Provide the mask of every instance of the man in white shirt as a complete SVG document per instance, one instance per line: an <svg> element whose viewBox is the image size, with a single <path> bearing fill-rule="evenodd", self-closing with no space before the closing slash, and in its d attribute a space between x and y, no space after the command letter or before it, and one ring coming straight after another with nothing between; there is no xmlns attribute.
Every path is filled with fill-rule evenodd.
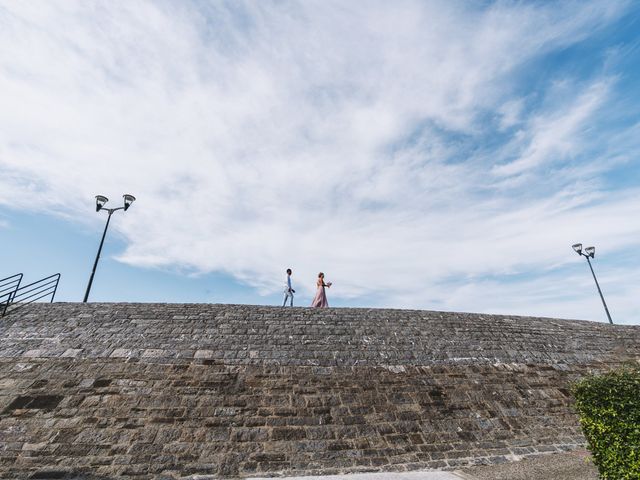
<svg viewBox="0 0 640 480"><path fill-rule="evenodd" d="M287 274L287 278L284 291L284 298L283 307L285 307L288 299L290 299L290 306L293 307L293 300L295 291L292 287L291 282L291 278L292 270L287 268L286 272Z"/></svg>

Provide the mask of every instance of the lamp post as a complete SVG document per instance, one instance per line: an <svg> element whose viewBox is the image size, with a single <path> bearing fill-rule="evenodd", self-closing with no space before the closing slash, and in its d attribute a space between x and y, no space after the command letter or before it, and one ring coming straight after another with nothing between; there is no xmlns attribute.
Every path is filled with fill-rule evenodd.
<svg viewBox="0 0 640 480"><path fill-rule="evenodd" d="M133 195L125 194L123 196L124 202L124 206L111 209L103 207L108 202L108 198L102 195L96 195L96 212L103 210L108 211L108 216L99 247L85 294L83 302L86 303L88 299L95 273L109 224L111 216L115 211L122 210L126 211L136 199Z"/></svg>
<svg viewBox="0 0 640 480"><path fill-rule="evenodd" d="M589 258L594 258L595 254L595 247L587 247L583 253L582 244L578 243L571 246L577 254L585 257L588 263L595 282L596 286L604 307L609 323L613 325L611 317L601 290L597 280Z"/></svg>

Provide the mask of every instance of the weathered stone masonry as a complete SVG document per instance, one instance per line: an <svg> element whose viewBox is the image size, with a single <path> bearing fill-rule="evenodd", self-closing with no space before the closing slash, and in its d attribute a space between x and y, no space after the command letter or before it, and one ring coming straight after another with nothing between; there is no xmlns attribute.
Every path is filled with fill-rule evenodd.
<svg viewBox="0 0 640 480"><path fill-rule="evenodd" d="M608 369L623 362L640 359L640 328L561 320L420 311L348 309L309 310L250 306L159 304L55 304L34 306L4 318L0 324L0 478L52 478L88 474L104 478L211 475L220 478L281 474L455 467L472 463L499 462L516 456L572 449L584 444L571 404L569 383L587 372Z"/></svg>

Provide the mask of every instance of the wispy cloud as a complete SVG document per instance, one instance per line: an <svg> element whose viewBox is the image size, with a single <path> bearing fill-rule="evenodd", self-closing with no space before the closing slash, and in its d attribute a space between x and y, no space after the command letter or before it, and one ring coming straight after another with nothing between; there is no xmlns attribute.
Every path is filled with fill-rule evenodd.
<svg viewBox="0 0 640 480"><path fill-rule="evenodd" d="M560 299L539 289L540 296L528 295L531 283L516 276L525 272L538 277L569 266L571 242L589 238L614 252L637 244L640 224L631 221L640 206L637 188L626 187L610 197L604 176L630 160L609 141L617 135L637 149L627 124L613 130L604 123L616 94L616 72L593 72L585 79L563 71L528 89L526 76L535 62L582 41L616 21L631 7L625 2L564 2L556 4L482 4L402 1L361 5L327 2L278 3L262 2L108 2L6 2L0 9L0 52L0 205L87 219L93 194L134 193L140 201L114 225L129 244L119 259L132 265L229 272L263 294L280 288L282 268L293 265L298 279L311 279L298 288L312 290L315 273L322 268L335 282L334 295L391 305L543 313L592 318L571 293ZM506 295L502 302L481 301L493 297L500 287ZM626 312L633 312L631 297L625 297Z"/></svg>
<svg viewBox="0 0 640 480"><path fill-rule="evenodd" d="M528 170L544 166L551 162L560 163L575 157L588 147L589 130L594 128L593 117L600 107L605 103L610 82L604 81L597 81L576 96L574 83L566 84L559 88L565 95L569 89L573 90L568 102L554 102L554 111L533 116L528 120L528 124L514 140L514 145L510 148L521 148L517 153L517 158L494 168L494 173L501 176L520 174ZM514 115L509 111L506 115ZM510 146L504 149L508 151Z"/></svg>

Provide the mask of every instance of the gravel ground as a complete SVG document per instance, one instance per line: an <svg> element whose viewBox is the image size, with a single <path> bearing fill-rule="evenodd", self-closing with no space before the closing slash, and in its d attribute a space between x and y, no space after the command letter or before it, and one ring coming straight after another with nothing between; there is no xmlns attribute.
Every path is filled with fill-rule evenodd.
<svg viewBox="0 0 640 480"><path fill-rule="evenodd" d="M526 458L520 461L496 465L471 467L455 473L465 479L472 480L598 480L598 473L587 451L575 451L565 453L544 455Z"/></svg>

